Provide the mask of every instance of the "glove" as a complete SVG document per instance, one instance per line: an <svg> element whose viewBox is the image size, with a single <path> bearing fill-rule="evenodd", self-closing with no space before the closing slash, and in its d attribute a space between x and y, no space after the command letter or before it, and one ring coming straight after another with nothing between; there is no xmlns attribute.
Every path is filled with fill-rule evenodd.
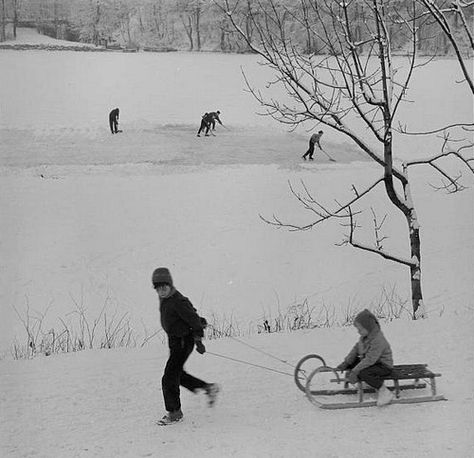
<svg viewBox="0 0 474 458"><path fill-rule="evenodd" d="M206 319L204 317L200 317L200 322L204 330L206 328L208 324Z"/></svg>
<svg viewBox="0 0 474 458"><path fill-rule="evenodd" d="M349 383L354 384L358 383L359 379L358 380L358 375L351 371L349 375L348 374L348 379Z"/></svg>
<svg viewBox="0 0 474 458"><path fill-rule="evenodd" d="M344 363L339 364L336 368L335 367L336 371L344 372L342 371L345 371L347 369L347 365Z"/></svg>
<svg viewBox="0 0 474 458"><path fill-rule="evenodd" d="M206 349L204 345L201 340L196 340L196 349L199 354L204 354L206 351Z"/></svg>

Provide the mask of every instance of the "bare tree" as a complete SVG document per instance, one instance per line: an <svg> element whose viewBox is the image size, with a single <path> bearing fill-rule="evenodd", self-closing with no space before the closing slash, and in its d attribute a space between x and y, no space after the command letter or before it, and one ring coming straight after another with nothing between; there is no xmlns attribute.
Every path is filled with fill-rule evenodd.
<svg viewBox="0 0 474 458"><path fill-rule="evenodd" d="M245 29L244 27L245 35L245 41L251 44L254 31L253 22L254 24L256 16L258 9L253 9L251 0L247 0L243 6L244 10L243 14L244 18ZM250 45L248 49L251 49Z"/></svg>
<svg viewBox="0 0 474 458"><path fill-rule="evenodd" d="M414 319L426 316L423 301L420 226L412 194L408 168L421 163L430 165L444 180L440 186L453 193L463 189L459 176L453 176L439 165L439 161L448 155L457 158L470 173L474 171L473 159L469 159L463 154L473 146L469 141L454 144L445 139L442 150L423 161L412 161L397 167L393 155L393 130L398 108L405 99L413 73L419 66L417 53L418 29L426 17L417 0L387 2L383 0L308 0L302 13L300 7L289 8L277 0L266 0L266 9L259 0L252 6L265 16L252 22L257 39L250 41L235 15L237 6L229 0L220 3L233 27L273 71L275 78L268 86L281 85L286 89L288 100L271 99L246 81L249 89L271 117L293 129L301 124L309 122L325 125L346 136L371 160L381 167L380 176L367 186L352 186L353 197L332 206L322 204L302 182L302 191L296 191L290 183L290 189L299 202L312 216L311 222L301 225L282 221L279 217L263 218L267 223L292 230L308 230L330 219L340 219L349 231L342 242L406 266L410 272L411 298ZM355 207L369 194L382 185L388 202L401 212L405 220L410 249L409 254L402 255L389 252L383 245L382 227L375 217L375 240L373 244L363 243L356 240L357 219L361 212ZM321 55L307 54L289 38L285 30L285 17L288 13L305 33L310 34L319 44ZM394 33L403 35L410 46L406 50L406 63L404 68L396 68L392 55L392 37ZM360 17L364 17L363 28L360 27Z"/></svg>
<svg viewBox="0 0 474 458"><path fill-rule="evenodd" d="M197 51L200 51L202 46L201 25L202 17L209 5L209 0L177 0L176 9L177 7L177 12L180 18L189 41L189 50L192 51L196 48Z"/></svg>
<svg viewBox="0 0 474 458"><path fill-rule="evenodd" d="M6 7L5 0L0 0L0 42L2 42L6 40L6 18L7 20L6 13Z"/></svg>
<svg viewBox="0 0 474 458"><path fill-rule="evenodd" d="M120 0L115 0L115 10L121 36L127 47L134 47L135 45L132 32L132 21L136 14L137 10L137 6L136 2L132 1Z"/></svg>
<svg viewBox="0 0 474 458"><path fill-rule="evenodd" d="M441 33L451 45L454 51L467 85L474 95L474 86L472 76L467 69L466 62L474 50L474 41L472 29L472 24L474 8L474 1L469 1L455 0L447 4L443 1L423 0L418 0L424 8L423 15L430 17L438 24ZM468 43L465 47L467 53L463 52L461 41ZM455 27L451 26L453 22Z"/></svg>
<svg viewBox="0 0 474 458"><path fill-rule="evenodd" d="M263 16L261 13L261 8L266 8L270 6L265 0L261 0L257 2L250 0L230 0L227 2L227 9L232 9L233 20L238 26L240 33L236 35L238 39L235 44L238 47L239 51L249 52L253 52L253 48L250 45L258 35L255 26ZM240 37L242 31L244 35Z"/></svg>
<svg viewBox="0 0 474 458"><path fill-rule="evenodd" d="M170 13L171 9L168 3L162 0L148 2L148 8L144 14L145 19L149 21L152 34L154 38L161 42L165 41L170 42L173 38L173 31L171 25L171 15Z"/></svg>
<svg viewBox="0 0 474 458"><path fill-rule="evenodd" d="M91 41L97 46L100 41L100 24L103 12L103 8L99 0L94 1L90 0L89 4L90 12L89 14L90 24Z"/></svg>

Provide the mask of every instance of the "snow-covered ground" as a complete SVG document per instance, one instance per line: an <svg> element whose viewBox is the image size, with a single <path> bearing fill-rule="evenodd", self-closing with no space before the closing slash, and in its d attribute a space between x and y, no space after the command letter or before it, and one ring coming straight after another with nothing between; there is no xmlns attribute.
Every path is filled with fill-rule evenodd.
<svg viewBox="0 0 474 458"><path fill-rule="evenodd" d="M327 131L323 144L338 162L333 164L317 152L314 163L303 163L300 158L307 145L306 132L288 133L253 114L255 103L244 98L239 71L240 59L256 73L254 56L199 56L183 53L162 56L2 51L0 55L0 212L0 349L23 331L13 309L41 311L49 307L45 328L56 325L80 301L94 315L107 302L152 329L158 327L157 299L149 281L152 270L161 264L170 267L178 287L204 315L231 315L244 328L306 299L312 306L333 308L338 313L370 305L383 288L394 288L403 299L409 296L407 269L351 248L334 246L343 238L344 229L332 223L300 234L278 231L261 222L260 215L305 223L309 217L290 195L287 183L298 186L302 179L319 198L329 202L349 196L352 183L363 186L382 173L360 155L353 146ZM188 370L223 385L223 392L215 409L206 409L204 397L183 394L185 421L173 428L159 429L153 421L163 414L160 381L168 350L157 339L147 348L84 352L24 361L0 361L0 455L13 457L226 456L252 457L327 456L469 457L474 455L473 428L474 214L472 177L464 177L471 188L456 196L434 192L428 184L437 180L431 171L423 167L412 170L413 192L422 228L423 284L429 319L417 322L402 319L383 325L398 364L424 362L441 374L438 390L448 398L447 402L334 412L318 411L297 389L291 377L207 355L191 355ZM354 328L335 328L249 336L241 339L290 363L284 365L229 338L206 343L209 351L289 372L304 354L319 353L332 365L339 363L357 337ZM459 86L450 89L443 105L440 92L431 91L432 80L423 80L412 89L422 99L407 117L417 129L462 119L473 110L469 100L460 96ZM386 247L404 255L407 250L405 222L395 210L387 209ZM195 138L200 112L221 107L227 129L218 126L215 138ZM109 108L121 106L123 134L111 136L106 121ZM415 148L405 149L406 139L397 145L401 156L431 153L417 138ZM437 83L453 79L449 63L440 62L433 76ZM381 191L364 202L367 210L386 201ZM370 216L360 235L365 241L371 236Z"/></svg>
<svg viewBox="0 0 474 458"><path fill-rule="evenodd" d="M59 325L57 319L74 310L74 301L83 303L91 313L98 312L106 301L131 314L134 322L157 323L150 281L151 270L160 265L170 266L177 283L205 314L234 315L244 330L248 324L308 298L313 306L327 305L339 310L351 305L357 309L378 297L382 288L394 288L403 299L409 297L408 271L402 266L352 248L334 246L343 239L344 229L334 222L303 233L279 231L263 223L258 214L269 217L275 214L285 220L308 223L311 216L299 206L288 190L288 180L299 189L301 179L325 202L334 202L334 183L338 183L338 199L350 196L350 185L355 182L361 187L380 174L379 169L366 162L349 163L341 147L330 147L339 163L331 164L319 154L314 164L302 163L297 150L289 154L278 150L292 136L275 133L266 140L248 132L238 136L246 148L233 147L234 133L219 129L216 138L195 138L191 129L169 135L170 142L155 143L154 137L165 137L162 133L125 132L113 137L107 133L96 139L83 135L24 136L9 144L13 162L32 161L32 166L2 167L0 184L1 226L1 273L2 340L8 342L15 333L21 335L21 323L16 319L13 305L22 312L28 303L32 310L44 310L50 305L45 328ZM437 181L428 170L414 170L417 183L413 188L422 227L425 302L430 314L472 304L473 221L472 188L456 196L434 193L426 181ZM391 209L378 212L382 216L387 211L386 248L405 256L408 251L404 220L397 211ZM20 146L31 141L44 163L38 166L34 155L24 153ZM382 206L386 199L381 190L364 204ZM360 235L361 240L372 240L370 217ZM134 163L121 163L130 159L130 144L143 158ZM295 142L303 150L305 142L297 137ZM172 151L171 143L181 146L179 153Z"/></svg>
<svg viewBox="0 0 474 458"><path fill-rule="evenodd" d="M395 457L466 458L474 455L473 418L474 355L473 319L472 310L416 322L396 321L382 326L392 345L396 363L426 362L433 371L442 373L437 390L449 400L441 402L333 411L324 411L311 404L297 388L290 376L240 364L210 355L193 354L187 364L189 372L222 385L222 392L214 409L207 408L205 397L186 392L182 395L184 422L165 428L158 427L153 422L163 414L160 379L167 355L165 346L154 346L139 350L115 350L84 352L49 358L1 363L0 392L0 416L1 457L191 457L195 456L222 457ZM293 364L305 354L320 353L331 366L339 363L356 339L355 328L331 328L284 334L259 335L244 341ZM254 351L232 339L222 339L205 343L210 351L292 374L292 367Z"/></svg>

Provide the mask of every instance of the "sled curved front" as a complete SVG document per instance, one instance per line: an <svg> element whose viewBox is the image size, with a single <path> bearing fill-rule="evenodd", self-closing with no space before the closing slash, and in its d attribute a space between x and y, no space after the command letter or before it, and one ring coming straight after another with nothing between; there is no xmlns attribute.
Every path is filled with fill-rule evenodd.
<svg viewBox="0 0 474 458"><path fill-rule="evenodd" d="M299 361L295 367L294 374L294 379L297 386L304 393L306 388L306 383L308 375L312 373L315 368L322 366L326 366L324 358L319 355L315 354L309 354L304 357Z"/></svg>
<svg viewBox="0 0 474 458"><path fill-rule="evenodd" d="M330 377L334 376L335 379L332 378L328 381L332 382L336 382L338 384L342 381L339 376L336 370L333 368L324 365L313 370L309 376L306 381L305 390L306 397L310 400L310 402L319 407L324 408L328 404L324 402L325 397L334 395L345 390L336 390L323 388L319 386L319 380L316 380L320 374L328 373Z"/></svg>

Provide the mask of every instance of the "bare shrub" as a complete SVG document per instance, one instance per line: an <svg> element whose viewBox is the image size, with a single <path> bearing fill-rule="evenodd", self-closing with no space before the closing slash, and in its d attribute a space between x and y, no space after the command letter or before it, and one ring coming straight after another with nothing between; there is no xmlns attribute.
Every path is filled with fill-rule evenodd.
<svg viewBox="0 0 474 458"><path fill-rule="evenodd" d="M209 339L216 339L224 337L235 337L240 336L244 334L241 330L239 324L233 315L228 316L224 315L220 318L214 311L208 319L207 318L208 324L206 331L206 337Z"/></svg>
<svg viewBox="0 0 474 458"><path fill-rule="evenodd" d="M95 314L88 311L82 300L72 300L76 308L59 319L59 326L44 330L44 322L50 306L42 313L32 310L27 299L25 310L14 309L23 327L25 335L19 339L15 337L10 347L10 353L13 359L26 359L41 355L47 356L55 354L81 351L87 349L107 349L125 347L137 347L142 348L159 335L163 344L167 337L161 329L149 330L142 320L142 332L138 332L132 325L130 313L110 312L111 298L106 298L103 307ZM395 286L384 286L379 295L367 303L361 304L351 297L344 307L326 303L310 304L308 298L288 306L286 310L282 311L278 300L276 316L267 311L257 322L250 321L244 331L238 321L233 315L220 315L213 313L207 317L208 325L205 331L206 338L210 340L228 337L237 337L259 333L290 332L306 329L352 326L355 317L360 310L368 307L380 321L389 321L402 318L411 319L410 305L408 299L403 299L398 293Z"/></svg>
<svg viewBox="0 0 474 458"><path fill-rule="evenodd" d="M71 297L76 308L62 317L58 318L59 326L45 330L43 325L50 306L43 312L32 311L27 298L25 310L21 311L14 307L15 312L23 327L25 336L19 339L15 337L10 347L10 353L13 359L27 359L40 355L49 356L54 354L81 351L87 349L111 349L111 348L144 346L160 333L160 330L150 331L144 326L143 333L138 333L132 325L129 312L119 314L117 310L108 312L111 302L110 298L106 298L103 306L96 315L88 311L83 302L82 298L78 301Z"/></svg>

